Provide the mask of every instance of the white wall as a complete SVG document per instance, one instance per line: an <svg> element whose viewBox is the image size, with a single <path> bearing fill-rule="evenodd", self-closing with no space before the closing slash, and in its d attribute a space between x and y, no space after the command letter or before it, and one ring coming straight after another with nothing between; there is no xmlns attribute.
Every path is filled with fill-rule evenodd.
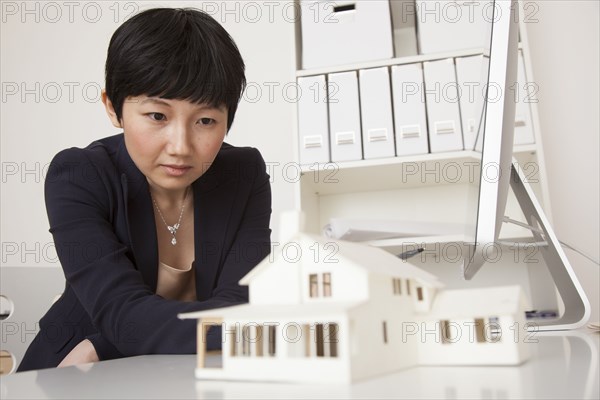
<svg viewBox="0 0 600 400"><path fill-rule="evenodd" d="M539 86L539 101L538 105L552 211L553 226L559 239L579 249L598 260L600 256L599 244L600 236L599 164L600 136L599 112L600 108L599 96L600 2L591 0L579 1L535 1L535 22L528 23L527 28L534 79ZM574 268L592 304L592 321L599 321L600 267L571 250L564 249Z"/></svg>

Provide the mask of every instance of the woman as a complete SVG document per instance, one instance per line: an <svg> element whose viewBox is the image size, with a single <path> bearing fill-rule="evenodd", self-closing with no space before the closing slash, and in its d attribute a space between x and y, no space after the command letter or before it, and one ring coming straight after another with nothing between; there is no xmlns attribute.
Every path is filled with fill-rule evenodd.
<svg viewBox="0 0 600 400"><path fill-rule="evenodd" d="M109 118L123 133L96 141L83 149L73 148L62 151L53 158L46 180L45 192L50 228L66 278L65 292L40 321L40 331L32 343L19 367L19 371L75 364L143 354L195 353L195 323L177 319L179 313L226 306L247 302L248 292L236 283L269 253L270 237L271 191L264 161L256 149L237 148L222 142L232 123L245 83L244 64L236 45L224 29L206 13L191 9L151 9L136 15L117 29L110 42L106 65L106 89L101 96ZM208 348L220 347L220 331L216 329L209 336Z"/></svg>

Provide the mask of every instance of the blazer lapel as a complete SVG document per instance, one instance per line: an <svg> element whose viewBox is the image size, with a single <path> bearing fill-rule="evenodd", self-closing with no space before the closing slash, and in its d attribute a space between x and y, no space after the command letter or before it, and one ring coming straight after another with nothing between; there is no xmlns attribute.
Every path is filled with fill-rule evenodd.
<svg viewBox="0 0 600 400"><path fill-rule="evenodd" d="M132 250L136 265L147 285L155 292L157 284L158 260L158 251L153 206L146 178L136 166L126 150L124 140L121 140L117 155L117 161L121 177L129 236Z"/></svg>
<svg viewBox="0 0 600 400"><path fill-rule="evenodd" d="M206 300L211 297L217 274L223 258L224 244L230 216L230 212L235 196L235 179L227 179L219 173L218 161L215 162L207 172L193 184L194 196L194 214L195 256L194 266L196 277L196 289L197 299L201 301Z"/></svg>
<svg viewBox="0 0 600 400"><path fill-rule="evenodd" d="M235 198L235 181L231 175L226 176L220 171L218 157L206 173L192 184L194 196L194 237L196 288L197 299L201 301L211 297L214 284L223 255L225 238L232 205ZM147 179L135 165L130 157L122 139L117 154L117 161L121 177L130 241L137 268L152 291L156 292L158 267L158 250L153 205L150 195Z"/></svg>

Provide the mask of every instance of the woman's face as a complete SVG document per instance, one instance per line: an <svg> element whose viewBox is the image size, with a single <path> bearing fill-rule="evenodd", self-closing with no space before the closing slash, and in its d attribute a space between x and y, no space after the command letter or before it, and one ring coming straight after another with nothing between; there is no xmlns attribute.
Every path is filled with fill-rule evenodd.
<svg viewBox="0 0 600 400"><path fill-rule="evenodd" d="M147 178L150 184L154 189L179 192L203 175L213 162L222 144L227 131L227 109L195 104L184 100L169 100L156 97L139 96L127 98L124 103L121 122L117 119L110 101L103 92L103 100L110 118L114 125L123 129L127 149L134 163Z"/></svg>

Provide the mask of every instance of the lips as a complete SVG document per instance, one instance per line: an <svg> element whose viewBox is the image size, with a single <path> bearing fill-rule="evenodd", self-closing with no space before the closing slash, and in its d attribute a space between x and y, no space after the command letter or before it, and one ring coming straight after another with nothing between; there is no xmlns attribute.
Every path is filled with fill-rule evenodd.
<svg viewBox="0 0 600 400"><path fill-rule="evenodd" d="M187 173L192 167L187 165L167 164L162 164L161 166L169 176L181 176Z"/></svg>

